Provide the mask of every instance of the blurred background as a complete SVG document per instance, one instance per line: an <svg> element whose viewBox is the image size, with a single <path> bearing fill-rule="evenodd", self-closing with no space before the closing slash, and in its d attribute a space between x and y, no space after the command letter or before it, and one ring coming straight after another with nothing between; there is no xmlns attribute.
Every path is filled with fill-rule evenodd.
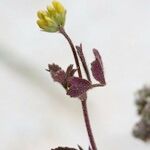
<svg viewBox="0 0 150 150"><path fill-rule="evenodd" d="M72 99L66 96L62 87L53 82L49 74L45 71L48 63L56 63L65 68L70 64L74 63L73 57L67 42L59 33L49 33L41 32L36 23L36 12L40 9L44 8L52 1L48 0L0 0L0 99L0 150L46 150L59 145L75 147L79 144L86 150L89 143L84 125L80 103L77 99ZM98 147L103 150L149 150L150 145L136 139L132 136L132 130L133 126L139 119L136 113L136 108L134 102L135 92L145 84L150 84L150 40L150 1L146 0L79 0L72 1L68 0L61 0L67 10L67 16L65 28L76 44L83 43L84 51L89 65L94 58L92 52L93 47L99 49L104 63L107 86L103 88L98 88L88 93L89 98L88 103L91 122Z"/></svg>

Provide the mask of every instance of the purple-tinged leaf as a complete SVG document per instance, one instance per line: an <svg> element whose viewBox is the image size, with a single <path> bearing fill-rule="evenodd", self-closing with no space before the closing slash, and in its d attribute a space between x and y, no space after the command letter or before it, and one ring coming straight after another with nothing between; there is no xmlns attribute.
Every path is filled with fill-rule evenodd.
<svg viewBox="0 0 150 150"><path fill-rule="evenodd" d="M66 74L68 74L72 71L73 67L73 64L71 64L67 67Z"/></svg>
<svg viewBox="0 0 150 150"><path fill-rule="evenodd" d="M53 71L51 72L55 72L59 70L62 70L61 67L60 67L57 65L53 63L54 64L48 64L48 68L50 72Z"/></svg>
<svg viewBox="0 0 150 150"><path fill-rule="evenodd" d="M65 77L66 75L64 71L62 70L58 70L58 71L54 73L55 72L51 72L52 78L55 79L53 80L62 84L65 82Z"/></svg>
<svg viewBox="0 0 150 150"><path fill-rule="evenodd" d="M78 149L66 147L58 147L50 150L76 150Z"/></svg>
<svg viewBox="0 0 150 150"><path fill-rule="evenodd" d="M68 78L72 77L77 70L78 69L73 69L73 65L72 64L68 66L66 72L66 78Z"/></svg>
<svg viewBox="0 0 150 150"><path fill-rule="evenodd" d="M104 75L104 70L103 66L102 59L98 51L99 50L93 49L93 52L95 56L95 60L91 63L91 68L92 74L95 79L100 82L100 84L104 86L106 83Z"/></svg>
<svg viewBox="0 0 150 150"><path fill-rule="evenodd" d="M70 86L67 92L67 95L70 95L72 97L78 97L87 92L87 89L88 91L91 87L91 83L88 81L87 80L76 77L71 77L68 82L69 82Z"/></svg>
<svg viewBox="0 0 150 150"><path fill-rule="evenodd" d="M49 64L48 66L49 70L48 70L51 74L52 77L54 81L61 83L59 84L64 84L66 75L65 72L61 69L62 68L55 64L50 65L52 64Z"/></svg>

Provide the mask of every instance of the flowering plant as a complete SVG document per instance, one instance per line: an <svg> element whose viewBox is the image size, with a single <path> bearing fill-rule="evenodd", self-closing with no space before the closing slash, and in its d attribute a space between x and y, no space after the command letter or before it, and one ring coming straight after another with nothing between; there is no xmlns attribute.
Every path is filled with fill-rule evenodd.
<svg viewBox="0 0 150 150"><path fill-rule="evenodd" d="M76 66L75 69L72 64L68 65L67 69L66 70L62 69L59 65L57 65L54 63L48 65L48 67L47 71L50 72L51 76L55 82L57 82L66 90L66 94L70 96L71 97L75 97L79 99L81 103L86 127L90 143L89 150L97 150L97 149L90 122L88 113L87 104L87 92L92 89L96 87L105 86L106 84L105 78L104 76L104 72L102 59L97 49L94 48L93 51L95 58L91 64L91 71L94 78L97 82L95 85L91 79L91 78L90 74L83 51L82 43L78 46L74 46L74 45L71 39L64 29L66 14L66 10L63 5L59 2L55 0L53 0L51 5L47 7L47 10L37 12L38 18L37 23L40 28L44 31L49 32L58 32L64 36L68 42L71 48L74 58ZM51 150L75 150L77 149L65 147L59 147ZM81 70L81 66L79 62L79 58L81 62L86 76L87 77L83 77L83 74ZM82 150L81 146L78 146L79 149ZM76 73L77 71L78 75L77 77Z"/></svg>

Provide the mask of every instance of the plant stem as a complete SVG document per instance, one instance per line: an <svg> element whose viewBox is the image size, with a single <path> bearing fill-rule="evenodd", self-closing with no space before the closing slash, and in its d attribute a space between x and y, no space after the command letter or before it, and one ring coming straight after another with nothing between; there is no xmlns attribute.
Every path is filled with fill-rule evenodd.
<svg viewBox="0 0 150 150"><path fill-rule="evenodd" d="M85 98L83 101L81 100L83 114L86 127L88 136L92 149L93 150L97 150L94 138L92 131L92 129L90 123L88 112L86 100ZM70 46L73 53L74 58L75 60L76 66L78 70L78 74L81 79L82 77L82 75L79 62L75 47L74 46L74 45L71 39L65 31L64 28L60 28L59 31L67 40Z"/></svg>
<svg viewBox="0 0 150 150"><path fill-rule="evenodd" d="M94 138L92 131L92 129L90 123L88 112L87 105L87 101L85 100L80 102L82 102L82 107L84 118L87 131L89 139L91 144L92 150L97 150L96 144Z"/></svg>
<svg viewBox="0 0 150 150"><path fill-rule="evenodd" d="M64 28L61 27L59 30L59 31L67 40L72 50L75 61L77 69L78 69L78 73L79 77L83 78L82 77L81 71L80 67L79 62L75 48L72 41L68 35L65 31Z"/></svg>
<svg viewBox="0 0 150 150"><path fill-rule="evenodd" d="M79 45L81 46L76 46L77 51L78 55L79 56L81 61L86 75L88 80L91 82L91 79L88 67L87 66L87 65L84 54L82 48L82 44Z"/></svg>

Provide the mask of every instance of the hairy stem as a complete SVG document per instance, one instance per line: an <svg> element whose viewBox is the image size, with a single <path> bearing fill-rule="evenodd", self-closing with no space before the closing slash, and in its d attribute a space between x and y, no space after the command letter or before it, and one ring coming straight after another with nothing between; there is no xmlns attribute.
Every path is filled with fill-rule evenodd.
<svg viewBox="0 0 150 150"><path fill-rule="evenodd" d="M86 99L82 100L84 101L81 100L83 114L86 127L88 136L92 149L93 150L97 150L94 138L92 131L92 129L90 123L88 112L86 101ZM79 62L75 47L74 46L74 45L71 39L65 31L64 28L60 28L59 31L67 40L70 46L73 53L74 58L75 60L76 66L78 69L78 74L81 79L82 77L82 75Z"/></svg>
<svg viewBox="0 0 150 150"><path fill-rule="evenodd" d="M91 79L89 71L87 65L84 54L82 48L82 44L79 45L81 46L76 46L77 51L78 55L79 56L81 61L86 75L88 80L91 82Z"/></svg>
<svg viewBox="0 0 150 150"><path fill-rule="evenodd" d="M82 77L82 76L79 62L75 48L72 41L65 31L64 28L61 27L59 30L59 31L67 40L72 50L73 55L75 60L76 66L78 70L78 73L79 77L83 78Z"/></svg>
<svg viewBox="0 0 150 150"><path fill-rule="evenodd" d="M82 102L82 107L84 118L87 131L89 139L91 144L92 150L97 150L96 144L94 138L92 131L92 129L90 123L88 112L87 105L87 101L85 100L80 102Z"/></svg>

